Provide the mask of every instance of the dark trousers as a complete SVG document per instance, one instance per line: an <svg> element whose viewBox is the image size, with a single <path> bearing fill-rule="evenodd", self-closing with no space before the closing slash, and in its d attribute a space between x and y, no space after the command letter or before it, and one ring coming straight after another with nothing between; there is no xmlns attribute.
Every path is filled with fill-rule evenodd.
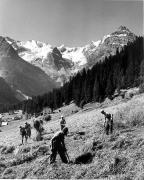
<svg viewBox="0 0 144 180"><path fill-rule="evenodd" d="M67 157L65 151L64 152L63 148L59 148L55 147L52 149L52 154L50 156L50 163L51 163L55 162L57 154L57 152L60 156L63 163L68 163Z"/></svg>
<svg viewBox="0 0 144 180"><path fill-rule="evenodd" d="M113 123L112 121L110 128L110 132L112 135L113 131Z"/></svg>
<svg viewBox="0 0 144 180"><path fill-rule="evenodd" d="M113 123L109 124L108 123L105 127L106 136L107 135L114 133L113 132Z"/></svg>
<svg viewBox="0 0 144 180"><path fill-rule="evenodd" d="M25 133L23 136L22 134L22 145L23 143L24 138L25 138L25 142L27 142L28 137Z"/></svg>
<svg viewBox="0 0 144 180"><path fill-rule="evenodd" d="M31 129L28 129L27 132L28 137L30 138L31 136Z"/></svg>
<svg viewBox="0 0 144 180"><path fill-rule="evenodd" d="M105 129L106 135L109 135L110 125L108 124L106 124Z"/></svg>

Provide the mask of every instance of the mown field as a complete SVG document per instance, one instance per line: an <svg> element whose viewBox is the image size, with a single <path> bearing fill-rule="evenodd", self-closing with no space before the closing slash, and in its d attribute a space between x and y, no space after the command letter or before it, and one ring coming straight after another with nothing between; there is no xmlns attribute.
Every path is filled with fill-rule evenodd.
<svg viewBox="0 0 144 180"><path fill-rule="evenodd" d="M40 142L36 142L35 139L36 132L32 128L32 138L25 144L21 146L21 138L19 134L19 126L24 124L26 120L10 122L9 125L1 128L0 137L0 178L33 178L40 179L38 178L55 179L108 179L106 178L115 179L144 179L144 100L144 94L139 94L130 99L124 99L118 98L112 101L108 101L108 100L101 104L89 104L85 106L83 110L80 109L73 104L65 107L61 108L62 113L66 116L67 127L69 128L69 133L65 140L69 156L71 160L71 164L66 164L62 163L58 155L57 160L54 164L50 165L48 159L50 152L50 139L56 131L60 130L59 119L61 114L56 111L52 116L52 120L48 122L44 122L44 126L45 130L44 135L44 140ZM105 135L103 126L104 122L104 116L99 112L103 109L107 112L114 114L114 134L107 136ZM28 120L32 125L33 119Z"/></svg>

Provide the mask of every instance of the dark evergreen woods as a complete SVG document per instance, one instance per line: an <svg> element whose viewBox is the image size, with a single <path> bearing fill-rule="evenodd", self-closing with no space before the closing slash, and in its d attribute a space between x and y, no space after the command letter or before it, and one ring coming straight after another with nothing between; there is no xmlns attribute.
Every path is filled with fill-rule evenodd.
<svg viewBox="0 0 144 180"><path fill-rule="evenodd" d="M64 104L68 104L73 100L77 105L82 107L85 103L92 102L101 102L107 97L111 98L115 90L130 88L136 86L140 86L143 92L144 86L144 67L143 44L143 37L138 37L134 42L129 44L123 48L121 52L117 51L115 56L111 56L107 58L103 61L96 63L92 68L88 70L84 69L80 72L78 72L75 76L70 78L70 81L64 84L64 86L58 89L54 89L53 92L48 93L41 96L33 97L32 100L28 100L13 106L6 106L0 109L2 111L7 111L10 109L22 109L23 111L31 114L42 111L43 107L50 107L52 110L60 107Z"/></svg>

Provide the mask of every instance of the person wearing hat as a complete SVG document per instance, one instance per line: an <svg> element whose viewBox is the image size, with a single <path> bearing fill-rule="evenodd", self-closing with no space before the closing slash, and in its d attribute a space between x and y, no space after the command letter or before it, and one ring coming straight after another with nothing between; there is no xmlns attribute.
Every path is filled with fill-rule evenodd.
<svg viewBox="0 0 144 180"><path fill-rule="evenodd" d="M60 131L56 132L51 141L51 150L52 152L50 156L50 163L54 163L56 159L57 153L60 155L62 162L67 163L68 163L68 159L67 150L65 146L65 141L64 143L65 135L66 137L68 133L68 129L69 128L65 127Z"/></svg>
<svg viewBox="0 0 144 180"><path fill-rule="evenodd" d="M61 116L60 125L62 131L65 126L66 124L65 118L62 116L64 115Z"/></svg>

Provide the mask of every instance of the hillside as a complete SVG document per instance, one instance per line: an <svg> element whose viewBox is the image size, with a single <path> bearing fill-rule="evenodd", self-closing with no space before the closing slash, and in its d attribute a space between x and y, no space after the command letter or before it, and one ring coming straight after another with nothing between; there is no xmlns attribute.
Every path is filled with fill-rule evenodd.
<svg viewBox="0 0 144 180"><path fill-rule="evenodd" d="M144 132L143 134L144 116L143 110L144 106L144 94L139 94L131 98L124 98L118 97L113 100L107 100L101 104L101 103L87 104L82 111L73 104L61 108L62 113L66 115L66 121L69 128L69 134L66 138L66 145L71 161L76 162L67 165L62 163L58 156L57 162L50 166L47 159L50 153L50 140L54 132L60 129L59 124L59 119L60 115L57 110L52 115L52 119L50 122L44 123L45 132L43 141L39 142L32 141L35 135L35 131L32 129L32 139L28 140L28 144L21 146L21 139L19 133L19 126L24 124L26 120L14 121L9 123L9 125L1 128L0 137L0 150L1 154L0 159L0 178L39 178L73 179L108 179L106 178L115 179L144 179L144 169L143 165L144 161ZM114 131L113 135L105 136L103 128L104 118L100 112L103 108L107 112L114 114ZM87 155L84 159L78 161L78 157L82 155ZM32 123L32 119L28 121Z"/></svg>
<svg viewBox="0 0 144 180"><path fill-rule="evenodd" d="M70 81L65 83L63 87L56 89L49 93L42 95L41 98L35 96L31 101L22 103L22 105L19 105L15 108L19 109L23 106L27 113L33 114L35 112L42 111L43 107L47 106L53 109L63 106L63 104L68 104L73 100L77 105L81 107L85 104L92 102L102 102L108 97L112 99L114 93L119 94L121 89L125 89L135 87L141 86L143 79L144 70L143 55L143 37L138 37L134 42L129 44L130 45L125 46L121 52L117 52L115 56L111 56L103 61L95 64L92 68L88 69L84 69L80 72L79 72L74 76L70 78Z"/></svg>
<svg viewBox="0 0 144 180"><path fill-rule="evenodd" d="M9 104L10 103L11 104L18 103L18 101L15 96L15 94L10 86L6 83L4 79L0 77L0 105L6 103L4 104Z"/></svg>

